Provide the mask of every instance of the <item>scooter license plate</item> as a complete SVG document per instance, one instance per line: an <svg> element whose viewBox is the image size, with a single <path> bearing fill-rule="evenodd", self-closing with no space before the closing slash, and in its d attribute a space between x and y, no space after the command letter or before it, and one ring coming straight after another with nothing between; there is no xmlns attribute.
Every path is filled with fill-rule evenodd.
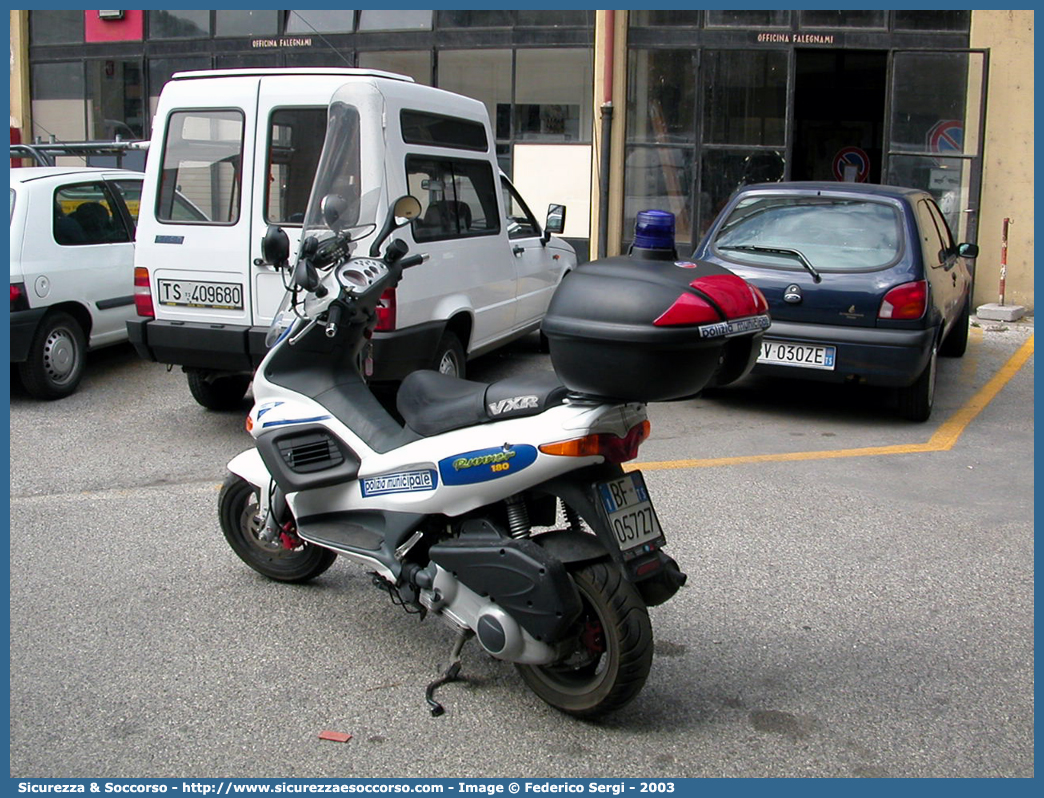
<svg viewBox="0 0 1044 798"><path fill-rule="evenodd" d="M617 479L595 484L602 512L626 560L658 548L665 542L662 530L641 472L635 471Z"/></svg>

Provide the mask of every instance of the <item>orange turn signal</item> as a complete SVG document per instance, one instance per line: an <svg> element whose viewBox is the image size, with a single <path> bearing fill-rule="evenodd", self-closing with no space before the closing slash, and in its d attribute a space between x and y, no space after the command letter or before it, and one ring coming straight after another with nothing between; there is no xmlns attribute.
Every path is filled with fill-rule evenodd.
<svg viewBox="0 0 1044 798"><path fill-rule="evenodd" d="M560 456L577 457L602 456L606 462L620 463L635 459L640 444L649 437L651 426L649 421L645 420L631 428L625 436L621 437L611 433L595 433L576 439L541 445L538 449L544 454Z"/></svg>

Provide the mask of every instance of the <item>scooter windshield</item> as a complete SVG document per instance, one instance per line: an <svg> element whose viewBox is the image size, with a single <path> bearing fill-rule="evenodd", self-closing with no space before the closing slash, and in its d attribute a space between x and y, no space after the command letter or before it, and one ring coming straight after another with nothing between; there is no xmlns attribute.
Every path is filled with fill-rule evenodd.
<svg viewBox="0 0 1044 798"><path fill-rule="evenodd" d="M376 153L364 153L364 146L368 137L364 135L360 112L356 106L335 99L330 106L327 131L306 214L302 240L314 235L320 242L334 234L343 235L355 240L368 234L377 223L377 205L381 194L380 173L367 174L364 164L373 161Z"/></svg>

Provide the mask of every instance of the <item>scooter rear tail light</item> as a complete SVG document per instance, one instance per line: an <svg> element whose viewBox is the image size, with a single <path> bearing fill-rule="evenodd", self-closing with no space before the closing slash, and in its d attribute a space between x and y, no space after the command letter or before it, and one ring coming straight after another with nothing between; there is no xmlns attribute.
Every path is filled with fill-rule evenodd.
<svg viewBox="0 0 1044 798"><path fill-rule="evenodd" d="M147 268L143 267L136 267L134 271L134 301L137 315L144 317L155 317L155 313L149 279L149 274Z"/></svg>
<svg viewBox="0 0 1044 798"><path fill-rule="evenodd" d="M395 289L387 289L381 294L380 303L376 309L377 317L376 331L393 331L396 329L397 313L397 302Z"/></svg>
<svg viewBox="0 0 1044 798"><path fill-rule="evenodd" d="M877 316L882 319L901 320L915 320L920 318L924 315L927 305L927 281L917 281L900 285L890 290L883 299Z"/></svg>
<svg viewBox="0 0 1044 798"><path fill-rule="evenodd" d="M716 310L708 303L698 296L688 293L683 293L678 298L662 315L652 323L657 327L667 326L690 325L718 322L720 318Z"/></svg>
<svg viewBox="0 0 1044 798"><path fill-rule="evenodd" d="M621 437L612 433L594 433L580 438L539 446L540 451L545 454L561 456L579 457L602 456L608 463L622 463L634 459L637 455L640 444L649 437L651 426L647 419L631 428L625 436Z"/></svg>

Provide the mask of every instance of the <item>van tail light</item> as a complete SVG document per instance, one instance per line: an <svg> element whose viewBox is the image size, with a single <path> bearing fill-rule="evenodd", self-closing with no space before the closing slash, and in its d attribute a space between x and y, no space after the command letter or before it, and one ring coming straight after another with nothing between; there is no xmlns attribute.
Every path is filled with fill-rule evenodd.
<svg viewBox="0 0 1044 798"><path fill-rule="evenodd" d="M540 446L539 450L544 454L573 457L601 456L609 463L624 463L637 457L639 445L649 437L651 426L649 421L645 420L631 428L625 436L621 437L612 433L595 433L579 438Z"/></svg>
<svg viewBox="0 0 1044 798"><path fill-rule="evenodd" d="M878 318L894 320L915 320L920 318L924 315L927 305L927 282L923 280L902 284L889 290L883 299L878 314Z"/></svg>
<svg viewBox="0 0 1044 798"><path fill-rule="evenodd" d="M10 283L10 308L11 312L25 310L29 309L29 306L25 287L23 283Z"/></svg>
<svg viewBox="0 0 1044 798"><path fill-rule="evenodd" d="M376 331L393 331L396 329L397 303L396 293L395 289L387 289L382 294L380 298L380 302L376 310L377 318Z"/></svg>
<svg viewBox="0 0 1044 798"><path fill-rule="evenodd" d="M134 300L136 311L138 316L155 318L155 313L152 295L150 286L148 269L144 267L136 267L134 271Z"/></svg>

